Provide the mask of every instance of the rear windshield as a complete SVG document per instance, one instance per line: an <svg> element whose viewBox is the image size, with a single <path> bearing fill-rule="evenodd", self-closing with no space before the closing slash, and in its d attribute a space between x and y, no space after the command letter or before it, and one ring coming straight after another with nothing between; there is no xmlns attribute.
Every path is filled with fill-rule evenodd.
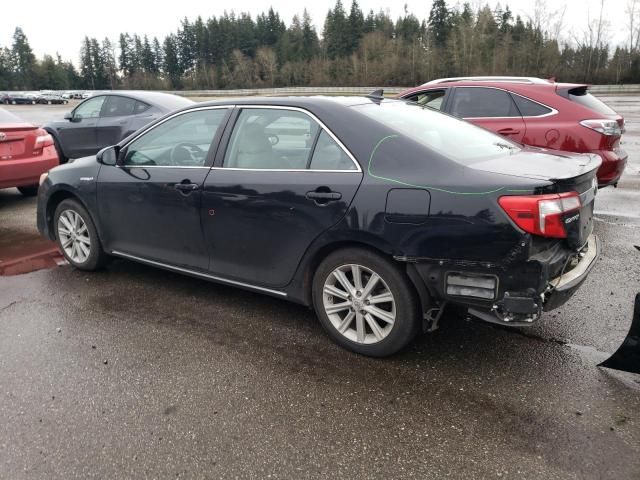
<svg viewBox="0 0 640 480"><path fill-rule="evenodd" d="M7 123L22 123L22 121L18 117L11 113L5 110L1 109L0 110L0 124Z"/></svg>
<svg viewBox="0 0 640 480"><path fill-rule="evenodd" d="M521 150L520 145L488 131L461 120L415 104L398 101L384 101L379 104L373 103L353 107L378 122L390 128L398 133L411 138L446 157L463 164L471 164L483 159L509 155Z"/></svg>
<svg viewBox="0 0 640 480"><path fill-rule="evenodd" d="M589 93L585 87L569 90L569 99L593 111L603 115L616 115L616 112L604 103Z"/></svg>

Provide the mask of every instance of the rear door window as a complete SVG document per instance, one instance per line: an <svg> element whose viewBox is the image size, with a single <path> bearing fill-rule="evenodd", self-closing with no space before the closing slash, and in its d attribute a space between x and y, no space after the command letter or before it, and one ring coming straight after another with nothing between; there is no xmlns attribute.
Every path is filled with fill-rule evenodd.
<svg viewBox="0 0 640 480"><path fill-rule="evenodd" d="M521 117L515 106L515 105L508 92L494 88L474 87L459 87L455 89L455 94L452 102L451 113L456 116L462 118L490 118Z"/></svg>
<svg viewBox="0 0 640 480"><path fill-rule="evenodd" d="M133 114L135 109L136 101L137 100L126 97L118 96L108 96L103 108L101 115L103 117L111 117L128 116Z"/></svg>

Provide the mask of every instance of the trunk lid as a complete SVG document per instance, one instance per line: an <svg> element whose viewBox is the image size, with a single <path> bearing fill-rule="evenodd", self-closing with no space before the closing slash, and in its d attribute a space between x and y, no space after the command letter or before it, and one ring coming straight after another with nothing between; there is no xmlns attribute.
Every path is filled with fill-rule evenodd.
<svg viewBox="0 0 640 480"><path fill-rule="evenodd" d="M581 154L548 150L532 147L525 147L512 155L493 158L470 164L469 168L500 174L553 182L560 180L565 180L591 174L594 176L601 163L600 156L593 154Z"/></svg>
<svg viewBox="0 0 640 480"><path fill-rule="evenodd" d="M487 160L471 165L471 168L500 174L547 181L551 183L551 188L545 188L545 193L551 192L556 193L577 192L580 197L580 209L567 212L562 218L567 234L567 242L571 249L578 249L585 245L593 229L593 218L594 202L597 189L597 180L596 173L602 161L598 155L592 154L582 154L552 151L534 148L526 148L510 156Z"/></svg>
<svg viewBox="0 0 640 480"><path fill-rule="evenodd" d="M24 158L32 156L37 135L38 129L39 128L27 123L19 123L15 124L6 124L0 125L0 161L5 160L10 160Z"/></svg>

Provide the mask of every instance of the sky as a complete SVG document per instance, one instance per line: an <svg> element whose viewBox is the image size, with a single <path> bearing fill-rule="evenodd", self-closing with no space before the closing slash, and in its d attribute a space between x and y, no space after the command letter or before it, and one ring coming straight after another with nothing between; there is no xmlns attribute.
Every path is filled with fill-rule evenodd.
<svg viewBox="0 0 640 480"><path fill-rule="evenodd" d="M288 25L294 14L302 12L306 4L289 0L273 0L269 3L262 0L235 0L231 2L211 2L200 0L182 0L178 2L122 0L113 0L99 4L95 1L68 0L57 3L53 9L50 1L31 0L27 9L21 2L9 1L3 2L0 24L0 46L11 46L13 32L16 26L22 27L36 56L40 58L46 53L53 55L59 53L63 58L77 64L82 39L86 36L116 40L121 31L161 38L177 29L180 19L186 17L193 21L199 14L205 19L214 15L219 16L226 10L245 11L251 13L253 17L272 6ZM600 2L604 1L610 41L615 45L626 42L628 17L625 13L626 0L502 0L501 6L508 5L513 12L525 18L533 17L535 1L546 4L547 13L566 7L563 19L562 37L567 40L581 38L590 18L595 20L599 14ZM421 20L428 18L431 0L360 0L359 4L366 15L369 9L387 11L394 20L403 15L404 5ZM306 5L320 35L327 11L334 6L336 0L316 0ZM473 7L487 3L493 8L498 0L469 0ZM347 12L352 0L342 0ZM447 0L448 6L454 6L458 1Z"/></svg>

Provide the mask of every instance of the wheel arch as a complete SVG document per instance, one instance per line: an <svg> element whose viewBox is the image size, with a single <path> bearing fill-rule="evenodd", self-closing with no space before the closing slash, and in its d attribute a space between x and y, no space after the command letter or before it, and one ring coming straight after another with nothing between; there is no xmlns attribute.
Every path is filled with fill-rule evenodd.
<svg viewBox="0 0 640 480"><path fill-rule="evenodd" d="M363 235L356 238L337 238L323 243L309 249L300 264L295 276L288 289L289 299L310 307L313 303L312 297L313 277L315 272L322 261L333 252L348 248L357 248L370 251L398 264L407 277L414 290L424 312L432 302L428 290L421 278L410 265L394 260L393 256L394 250L392 246L383 240L373 235Z"/></svg>
<svg viewBox="0 0 640 480"><path fill-rule="evenodd" d="M56 240L56 232L53 224L55 211L60 203L65 200L70 199L77 201L87 212L91 218L91 220L95 226L99 236L101 236L100 226L99 225L91 211L83 200L80 195L70 189L61 188L50 194L47 200L45 214L45 218L48 232L51 240Z"/></svg>

